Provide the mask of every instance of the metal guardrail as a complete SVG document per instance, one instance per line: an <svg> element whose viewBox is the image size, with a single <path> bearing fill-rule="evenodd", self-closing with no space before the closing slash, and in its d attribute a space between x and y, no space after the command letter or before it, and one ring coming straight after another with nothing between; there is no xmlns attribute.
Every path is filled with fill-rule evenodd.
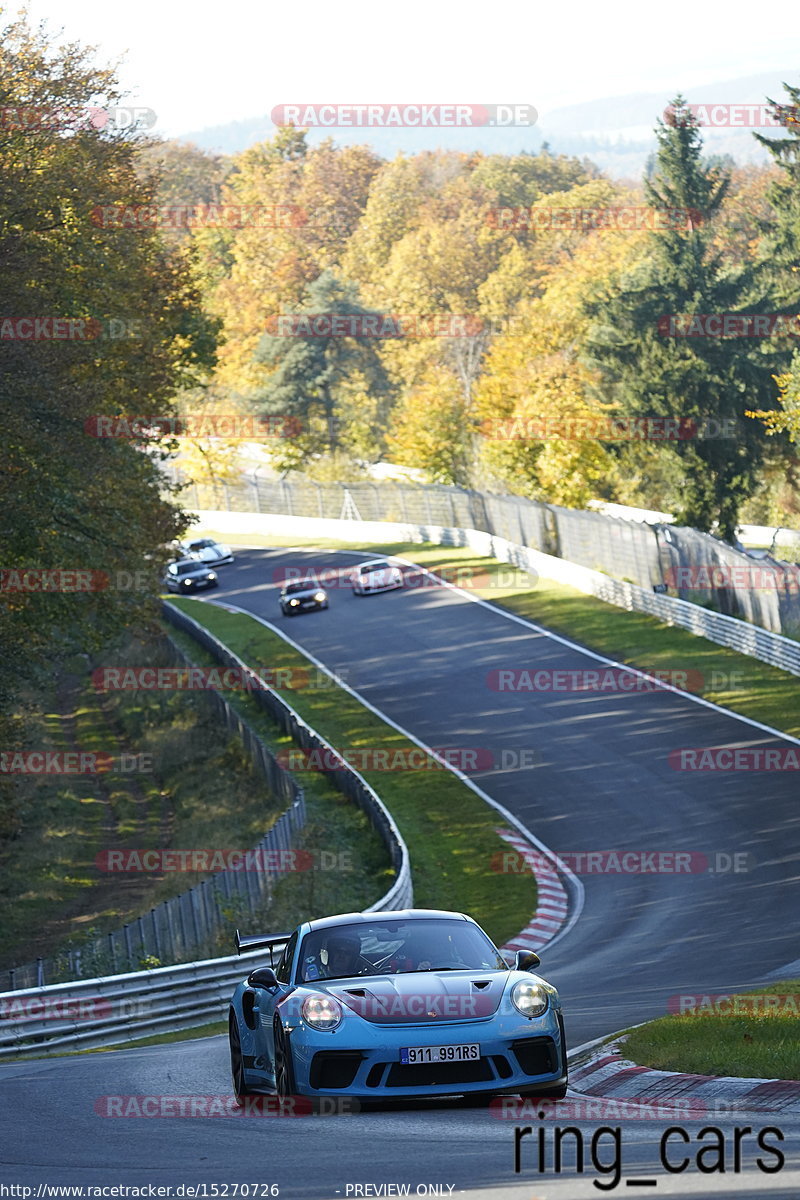
<svg viewBox="0 0 800 1200"><path fill-rule="evenodd" d="M323 769L322 773L332 780L335 786L357 804L366 814L386 845L396 874L395 882L383 898L366 911L407 908L413 904L413 891L408 850L391 815L377 794L356 770L340 759L334 747L312 729L286 701L273 690L265 687L256 672L204 627L167 601L163 606L164 617L174 626L186 631L227 667L234 668L246 686L250 683L252 697L301 748L326 752L319 756L322 762L339 760L342 765Z"/></svg>
<svg viewBox="0 0 800 1200"><path fill-rule="evenodd" d="M123 1044L154 1035L179 1031L224 1018L232 991L252 967L266 962L268 951L262 951L137 972L20 991L0 993L0 1059L26 1055L44 1055Z"/></svg>
<svg viewBox="0 0 800 1200"><path fill-rule="evenodd" d="M152 907L149 911L119 928L56 954L5 971L10 989L21 989L127 969L134 970L145 965L150 958L175 964L213 953L237 913L254 912L270 897L275 883L293 869L292 847L296 834L305 826L306 816L304 793L292 775L284 769L260 738L217 690L204 693L221 721L240 738L253 763L266 782L272 795L290 806L277 817L252 852L252 861L259 864L259 869L222 870L185 891ZM176 644L167 642L177 664L194 665Z"/></svg>
<svg viewBox="0 0 800 1200"><path fill-rule="evenodd" d="M339 537L347 540L414 542L473 548L480 554L515 564L535 576L541 576L561 582L623 609L645 613L723 646L800 676L800 642L734 617L637 585L473 527L458 527L429 524L377 523L348 519L336 520L275 514L269 516L218 510L202 510L199 514L204 526L221 532L245 534L267 532L297 536Z"/></svg>
<svg viewBox="0 0 800 1200"><path fill-rule="evenodd" d="M491 555L540 575L565 583L606 602L630 611L641 612L748 656L753 657L793 674L800 675L800 643L734 617L706 609L686 601L611 578L599 572L496 538L491 538ZM468 544L484 541L487 536L477 531L444 531L457 534L452 544L463 545L465 535ZM469 534L478 535L470 541Z"/></svg>
<svg viewBox="0 0 800 1200"><path fill-rule="evenodd" d="M248 954L67 983L0 993L0 1059L30 1054L43 1055L122 1044L155 1034L189 1029L224 1016L231 993L248 968L247 963L263 962L268 951L258 951ZM405 909L414 905L409 852L394 821L377 794L355 770L344 762L341 767L323 772L365 811L387 846L397 875L391 887L367 912ZM282 698L266 688L255 672L193 618L165 602L164 615L169 622L189 633L226 666L237 668L245 685L251 680L251 694L303 748L332 752L321 759L337 759L335 749L317 733Z"/></svg>
<svg viewBox="0 0 800 1200"><path fill-rule="evenodd" d="M265 478L258 471L229 483L208 484L189 482L182 503L199 510L357 521L477 530L648 589L666 587L681 599L751 622L783 636L800 637L800 571L796 565L777 561L759 562L712 536L686 527L626 519L596 511L570 509L513 495L502 495L442 485L360 481L351 483ZM176 463L167 470L172 479L184 482Z"/></svg>
<svg viewBox="0 0 800 1200"><path fill-rule="evenodd" d="M614 579L594 570L480 532L478 530L440 530L440 537L430 539L446 545L470 545L481 552L521 567L531 573L556 580L626 610L641 612L719 644L800 676L800 643L734 617L706 609L686 601Z"/></svg>

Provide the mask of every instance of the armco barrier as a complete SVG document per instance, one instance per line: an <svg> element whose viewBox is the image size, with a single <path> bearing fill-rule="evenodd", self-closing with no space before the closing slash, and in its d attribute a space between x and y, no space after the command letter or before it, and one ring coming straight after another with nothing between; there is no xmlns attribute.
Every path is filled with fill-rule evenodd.
<svg viewBox="0 0 800 1200"><path fill-rule="evenodd" d="M251 679L254 685L249 694L301 748L329 751L336 757L335 749L310 727L285 700L274 691L259 684L257 673L205 628L168 602L162 606L165 620L188 633L203 646L222 664L239 672L244 680ZM365 812L387 847L396 875L394 884L382 899L365 911L407 908L414 902L408 850L392 817L376 793L356 770L344 762L340 767L323 771L337 787Z"/></svg>
<svg viewBox="0 0 800 1200"><path fill-rule="evenodd" d="M22 991L0 993L0 1059L27 1054L42 1055L121 1044L157 1034L175 1032L224 1018L233 989L252 967L269 962L268 950L233 956Z"/></svg>
<svg viewBox="0 0 800 1200"><path fill-rule="evenodd" d="M282 479L267 478L259 470L228 483L205 484L185 481L175 463L168 470L174 480L188 483L182 502L199 510L222 510L244 514L282 514L286 516L418 526L476 530L647 589L666 590L679 598L746 621L791 638L800 638L800 566L771 559L758 563L734 547L704 532L649 519L631 520L618 510L615 517L599 511L577 510L509 494L504 495L443 485L361 481L321 483L304 478Z"/></svg>
<svg viewBox="0 0 800 1200"><path fill-rule="evenodd" d="M58 1053L71 1048L96 1048L196 1026L222 1016L233 988L246 971L247 961L263 961L266 952L262 952L125 974L0 993L0 1058L27 1053L43 1054ZM408 850L390 813L360 774L344 763L341 768L324 772L365 811L387 846L397 876L388 891L364 912L398 910L413 906L413 890ZM281 698L261 685L249 692L303 748L336 752ZM221 662L242 672L242 678L255 678L255 673L205 628L166 601L163 612L168 622L190 634ZM63 1016L66 1004L70 1016Z"/></svg>
<svg viewBox="0 0 800 1200"><path fill-rule="evenodd" d="M217 717L240 738L253 764L266 781L272 795L288 804L252 851L262 855L262 871L222 870L189 889L157 905L124 926L87 941L80 946L6 970L9 987L16 990L50 983L140 967L150 958L175 964L212 954L232 921L247 922L247 913L256 912L270 897L275 883L293 869L291 852L295 838L306 822L304 792L256 734L219 691L211 690L205 694ZM179 665L193 665L178 646L168 640L166 645Z"/></svg>
<svg viewBox="0 0 800 1200"><path fill-rule="evenodd" d="M481 554L514 564L533 574L567 584L582 592L629 611L641 612L796 675L800 675L800 642L749 623L634 584L617 580L602 573L473 528L297 517L272 514L236 513L226 510L203 510L198 513L202 526L222 534L248 534L337 538L357 542L422 542L459 547L469 547Z"/></svg>

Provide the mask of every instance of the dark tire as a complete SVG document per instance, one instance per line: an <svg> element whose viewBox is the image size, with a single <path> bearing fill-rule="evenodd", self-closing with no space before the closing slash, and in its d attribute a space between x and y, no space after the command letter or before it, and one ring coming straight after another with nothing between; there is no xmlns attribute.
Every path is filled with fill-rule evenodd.
<svg viewBox="0 0 800 1200"><path fill-rule="evenodd" d="M229 1037L232 1083L235 1103L239 1107L244 1106L247 1097L253 1094L246 1085L238 1024L235 1016L232 1011L229 1015Z"/></svg>
<svg viewBox="0 0 800 1200"><path fill-rule="evenodd" d="M274 1023L275 1067L275 1089L278 1096L283 1099L289 1098L295 1094L295 1083L291 1047L279 1021Z"/></svg>

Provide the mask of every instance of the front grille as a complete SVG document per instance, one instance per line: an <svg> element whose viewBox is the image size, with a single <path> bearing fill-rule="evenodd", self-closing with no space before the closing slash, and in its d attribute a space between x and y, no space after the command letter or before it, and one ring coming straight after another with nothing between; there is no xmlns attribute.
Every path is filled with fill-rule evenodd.
<svg viewBox="0 0 800 1200"><path fill-rule="evenodd" d="M410 1064L392 1063L386 1083L386 1087L416 1087L451 1086L492 1081L494 1077L488 1059L479 1059L470 1061L438 1063Z"/></svg>
<svg viewBox="0 0 800 1200"><path fill-rule="evenodd" d="M321 1051L316 1054L312 1060L309 1077L310 1086L318 1090L347 1088L352 1084L363 1056L360 1052L346 1051Z"/></svg>
<svg viewBox="0 0 800 1200"><path fill-rule="evenodd" d="M374 1088L379 1086L385 1069L388 1064L384 1063L377 1063L371 1067L366 1079L366 1086Z"/></svg>
<svg viewBox="0 0 800 1200"><path fill-rule="evenodd" d="M512 1042L511 1047L524 1073L531 1076L552 1074L559 1069L558 1056L555 1043L550 1037L543 1036L534 1038L520 1039Z"/></svg>

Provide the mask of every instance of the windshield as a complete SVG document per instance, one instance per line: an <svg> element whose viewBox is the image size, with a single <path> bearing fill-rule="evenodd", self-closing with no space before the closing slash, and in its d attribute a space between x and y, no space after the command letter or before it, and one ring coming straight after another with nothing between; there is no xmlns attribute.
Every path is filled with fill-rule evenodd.
<svg viewBox="0 0 800 1200"><path fill-rule="evenodd" d="M391 569L391 565L387 562L377 562L364 565L361 569L362 573L368 573Z"/></svg>
<svg viewBox="0 0 800 1200"><path fill-rule="evenodd" d="M175 572L179 574L186 574L198 571L204 571L206 568L200 563L196 561L189 561L176 564L174 568Z"/></svg>
<svg viewBox="0 0 800 1200"><path fill-rule="evenodd" d="M189 549L193 551L205 548L211 548L216 544L211 540L205 539L188 543Z"/></svg>
<svg viewBox="0 0 800 1200"><path fill-rule="evenodd" d="M302 581L300 582L295 582L285 585L283 589L283 594L290 594L312 590L321 590L312 581Z"/></svg>
<svg viewBox="0 0 800 1200"><path fill-rule="evenodd" d="M485 934L471 922L442 918L380 921L334 926L309 933L303 940L298 971L298 982L359 976L397 974L417 971L472 970L508 970L508 966Z"/></svg>

